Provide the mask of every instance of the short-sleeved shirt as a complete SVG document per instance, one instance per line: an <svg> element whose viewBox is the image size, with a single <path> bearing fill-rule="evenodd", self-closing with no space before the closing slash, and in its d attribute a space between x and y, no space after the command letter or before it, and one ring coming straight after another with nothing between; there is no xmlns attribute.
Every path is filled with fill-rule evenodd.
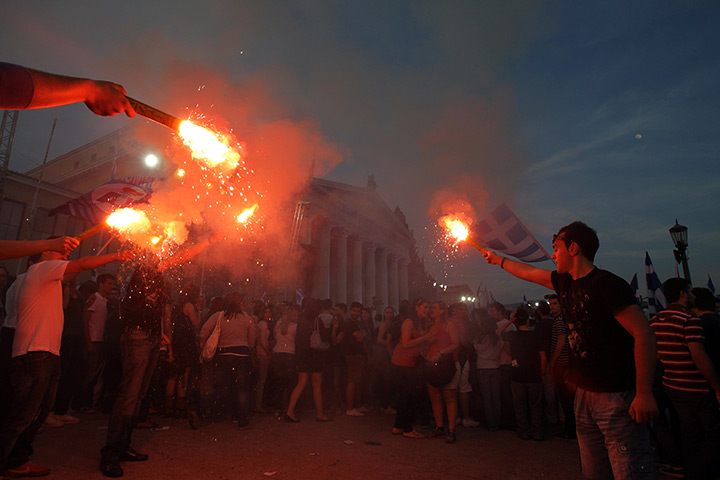
<svg viewBox="0 0 720 480"><path fill-rule="evenodd" d="M90 340L93 342L97 342L104 341L105 326L107 318L107 299L97 292L96 291L88 300L89 305L87 310L90 314L89 323L88 327L89 327Z"/></svg>
<svg viewBox="0 0 720 480"><path fill-rule="evenodd" d="M26 109L31 103L34 93L34 85L32 77L27 68L21 66L8 63L0 62L0 97L2 100L0 108L11 110L17 110Z"/></svg>
<svg viewBox="0 0 720 480"><path fill-rule="evenodd" d="M59 356L64 322L62 290L62 279L69 262L58 260L48 260L39 262L29 267L25 275L23 283L17 295L17 325L13 342L12 357L24 355L31 351L46 351Z"/></svg>
<svg viewBox="0 0 720 480"><path fill-rule="evenodd" d="M567 329L561 313L553 318L550 349L548 352L548 362L555 354L556 348L561 348L560 355L556 361L556 365L563 366L567 366L569 362L569 351L567 337ZM564 343L560 346L558 346L559 335L565 335Z"/></svg>
<svg viewBox="0 0 720 480"><path fill-rule="evenodd" d="M150 265L140 265L133 274L128 287L126 296L122 299L120 310L125 326L131 329L139 328L159 335L162 331L162 322L164 310L169 301L165 293L165 286L162 274Z"/></svg>
<svg viewBox="0 0 720 480"><path fill-rule="evenodd" d="M704 314L699 316L702 323L705 339L705 347L708 355L711 359L717 371L720 372L720 315L713 313Z"/></svg>
<svg viewBox="0 0 720 480"><path fill-rule="evenodd" d="M710 393L710 385L698 369L693 360L688 345L693 342L705 343L705 339L701 320L680 304L670 304L666 309L660 312L651 319L650 324L655 334L657 342L658 356L664 368L663 379L663 385L674 390L696 393Z"/></svg>
<svg viewBox="0 0 720 480"><path fill-rule="evenodd" d="M240 313L232 314L221 311L214 314L207 320L200 332L200 337L205 338L209 337L220 319L220 333L218 341L218 348L225 348L241 346L245 347L249 347L249 342L248 338L250 329L255 327L252 317L245 313Z"/></svg>
<svg viewBox="0 0 720 480"><path fill-rule="evenodd" d="M540 383L542 380L540 351L544 351L542 347L542 343L539 337L534 331L526 330L518 330L503 333L503 338L509 343L510 347L512 362L512 381L522 383Z"/></svg>
<svg viewBox="0 0 720 480"><path fill-rule="evenodd" d="M343 350L345 355L355 355L364 353L363 342L358 341L354 336L353 333L359 331L359 322L351 319L352 318L348 318L343 322L342 329L344 334L343 341Z"/></svg>
<svg viewBox="0 0 720 480"><path fill-rule="evenodd" d="M558 295L567 329L568 340L572 355L570 361L570 379L581 388L595 392L617 392L635 389L634 338L615 318L615 314L629 306L638 304L628 283L621 278L607 271L595 268L584 277L574 280L571 275L552 272L551 278L553 286Z"/></svg>

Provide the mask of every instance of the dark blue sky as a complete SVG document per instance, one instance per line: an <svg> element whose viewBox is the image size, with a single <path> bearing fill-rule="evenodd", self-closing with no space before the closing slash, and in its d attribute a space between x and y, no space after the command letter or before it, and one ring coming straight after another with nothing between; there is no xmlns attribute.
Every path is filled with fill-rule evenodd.
<svg viewBox="0 0 720 480"><path fill-rule="evenodd" d="M435 191L450 188L475 198L478 217L506 201L549 250L551 234L564 224L580 218L598 230L602 244L596 262L628 279L643 270L644 251L648 250L662 279L675 274L668 228L677 220L689 227L691 270L696 284L705 284L708 274L720 280L718 201L720 196L718 123L720 72L720 7L714 2L645 1L641 2L504 1L288 2L123 2L97 2L79 7L32 0L3 7L1 59L55 72L113 80L124 85L132 96L171 111L196 104L198 86L227 93L229 88L240 93L217 99L232 104L250 85L263 90L271 100L254 110L258 122L280 119L313 120L326 141L342 152L344 159L324 177L363 186L369 173L376 175L382 197L405 211L429 270L445 283L476 285L483 280L501 301L511 302L546 293L484 264L477 252L466 251L449 264L440 260L428 211ZM128 120L94 118L82 105L21 114L11 168L22 171L41 163L53 117L60 119L51 155L59 155L125 124Z"/></svg>

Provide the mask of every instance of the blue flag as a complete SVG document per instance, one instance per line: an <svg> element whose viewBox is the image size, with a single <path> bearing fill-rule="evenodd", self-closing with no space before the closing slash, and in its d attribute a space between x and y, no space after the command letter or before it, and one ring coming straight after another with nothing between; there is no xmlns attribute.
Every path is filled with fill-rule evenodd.
<svg viewBox="0 0 720 480"><path fill-rule="evenodd" d="M713 294L714 296L716 292L714 285L709 274L708 273L708 278L707 287Z"/></svg>
<svg viewBox="0 0 720 480"><path fill-rule="evenodd" d="M538 262L550 260L550 256L519 219L505 204L501 204L484 219L473 225L471 235L481 244L488 248L514 257L524 262Z"/></svg>
<svg viewBox="0 0 720 480"><path fill-rule="evenodd" d="M667 302L662 289L662 283L655 271L651 260L647 251L645 260L646 270L647 295L648 299L648 311L650 315L654 315L665 308L667 304Z"/></svg>
<svg viewBox="0 0 720 480"><path fill-rule="evenodd" d="M630 283L630 286L632 290L638 304L642 306L642 296L639 289L639 284L637 276L637 273L635 273Z"/></svg>

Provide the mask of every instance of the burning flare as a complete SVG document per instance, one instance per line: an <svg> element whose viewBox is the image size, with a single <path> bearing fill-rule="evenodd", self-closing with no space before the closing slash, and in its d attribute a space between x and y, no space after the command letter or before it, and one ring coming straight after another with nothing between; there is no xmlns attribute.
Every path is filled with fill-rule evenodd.
<svg viewBox="0 0 720 480"><path fill-rule="evenodd" d="M208 129L194 124L186 120L181 123L179 129L179 134L182 138L184 143L192 152L193 157L206 162L209 166L214 167L221 164L226 163L233 168L237 166L241 156L230 146L225 138L220 138Z"/></svg>
<svg viewBox="0 0 720 480"><path fill-rule="evenodd" d="M237 216L237 219L238 223L245 223L254 213L258 206L258 204L255 204L251 207L246 209Z"/></svg>
<svg viewBox="0 0 720 480"><path fill-rule="evenodd" d="M136 230L142 228L150 228L150 222L145 213L131 208L121 208L110 214L106 220L106 222L109 226L122 231L129 229Z"/></svg>
<svg viewBox="0 0 720 480"><path fill-rule="evenodd" d="M448 234L458 242L466 240L469 235L469 222L461 220L459 215L447 215L440 218L439 222L441 226L447 230Z"/></svg>

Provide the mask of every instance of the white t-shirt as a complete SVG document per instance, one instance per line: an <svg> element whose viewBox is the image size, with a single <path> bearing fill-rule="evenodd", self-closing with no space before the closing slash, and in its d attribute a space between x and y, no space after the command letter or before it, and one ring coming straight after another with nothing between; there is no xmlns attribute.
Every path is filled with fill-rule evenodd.
<svg viewBox="0 0 720 480"><path fill-rule="evenodd" d="M93 303L91 303L87 310L90 314L89 323L89 330L90 340L93 342L99 342L104 341L104 335L107 316L107 299L97 292L88 300Z"/></svg>
<svg viewBox="0 0 720 480"><path fill-rule="evenodd" d="M60 260L49 260L36 263L29 267L17 297L17 325L13 343L12 358L23 355L31 351L46 351L59 356L64 320L62 294L62 279L69 262Z"/></svg>
<svg viewBox="0 0 720 480"><path fill-rule="evenodd" d="M15 329L17 322L17 305L18 293L24 281L25 273L17 276L16 280L11 284L6 294L6 316L4 320L3 327Z"/></svg>

